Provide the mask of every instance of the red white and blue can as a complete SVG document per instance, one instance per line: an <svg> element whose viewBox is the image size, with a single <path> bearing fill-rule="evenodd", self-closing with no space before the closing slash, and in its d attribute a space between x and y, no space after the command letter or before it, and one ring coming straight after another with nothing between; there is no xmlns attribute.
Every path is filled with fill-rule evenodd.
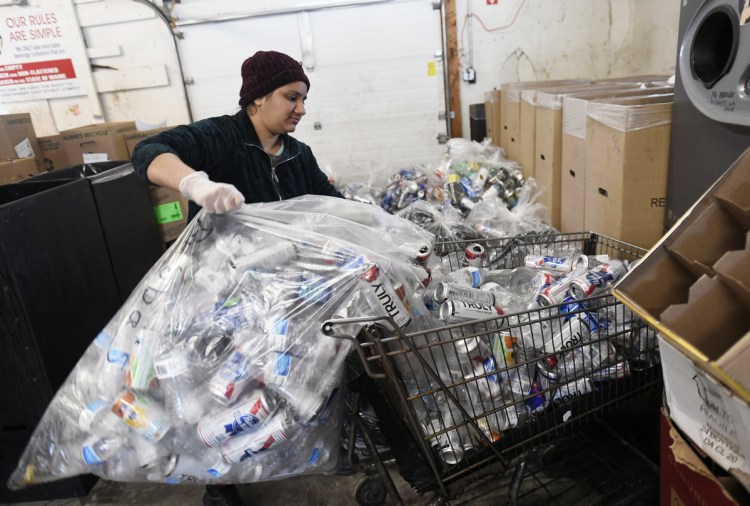
<svg viewBox="0 0 750 506"><path fill-rule="evenodd" d="M537 298L537 302L543 306L562 304L568 295L568 291L572 281L586 272L585 269L577 268L550 284L541 286Z"/></svg>
<svg viewBox="0 0 750 506"><path fill-rule="evenodd" d="M622 261L616 260L610 260L609 262L598 266L572 281L570 288L571 294L578 299L582 298L594 296L607 290L609 284L613 284L625 275L627 269Z"/></svg>
<svg viewBox="0 0 750 506"><path fill-rule="evenodd" d="M202 422L197 427L197 433L203 443L210 448L221 444L230 439L242 434L253 432L259 428L267 420L271 417L276 406L274 399L266 395L264 391L259 391L237 405L225 410Z"/></svg>
<svg viewBox="0 0 750 506"><path fill-rule="evenodd" d="M588 264L588 258L584 255L580 255L568 257L559 257L540 255L527 255L525 258L525 266L529 268L563 272L570 272L576 268L586 268Z"/></svg>
<svg viewBox="0 0 750 506"><path fill-rule="evenodd" d="M481 267L483 259L485 255L485 248L481 244L475 243L471 243L465 248L464 252L464 256L460 264L460 268L469 267Z"/></svg>
<svg viewBox="0 0 750 506"><path fill-rule="evenodd" d="M249 352L241 347L237 347L221 365L214 375L207 382L207 389L218 399L224 403L230 403L234 401L252 379L252 365L253 359Z"/></svg>
<svg viewBox="0 0 750 506"><path fill-rule="evenodd" d="M289 439L293 433L294 423L287 418L283 412L279 412L275 416L268 420L256 431L247 435L229 440L220 449L221 454L225 461L234 464L239 464Z"/></svg>

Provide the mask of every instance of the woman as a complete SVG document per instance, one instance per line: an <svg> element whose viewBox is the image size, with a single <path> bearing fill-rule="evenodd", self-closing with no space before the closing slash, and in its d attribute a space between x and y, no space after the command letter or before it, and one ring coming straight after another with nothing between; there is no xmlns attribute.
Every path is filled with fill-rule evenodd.
<svg viewBox="0 0 750 506"><path fill-rule="evenodd" d="M305 113L305 102L310 84L300 64L289 56L275 51L258 51L243 62L241 69L242 81L239 104L242 109L234 115L206 119L148 137L136 145L131 161L138 173L154 184L178 190L190 201L189 219L193 218L201 207L212 214L230 212L243 204L281 200L307 194L317 194L342 197L319 167L309 147L290 136ZM206 486L203 505L230 506L243 504L235 486Z"/></svg>
<svg viewBox="0 0 750 506"><path fill-rule="evenodd" d="M290 136L305 113L305 102L310 84L301 65L289 56L275 51L258 51L243 62L241 69L242 81L239 104L242 109L234 115L210 118L154 135L143 140L135 148L132 159L135 170L154 184L178 190L191 201L189 216L191 220L201 206L211 213L229 212L245 202L251 203L275 201L307 194L317 194L341 197L320 169L309 147Z"/></svg>

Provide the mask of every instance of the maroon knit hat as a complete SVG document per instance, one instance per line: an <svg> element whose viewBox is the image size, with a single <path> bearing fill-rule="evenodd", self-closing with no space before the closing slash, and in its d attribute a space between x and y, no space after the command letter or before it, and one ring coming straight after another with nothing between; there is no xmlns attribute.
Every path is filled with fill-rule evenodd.
<svg viewBox="0 0 750 506"><path fill-rule="evenodd" d="M309 90L310 83L300 63L287 55L276 51L258 51L244 61L241 67L241 73L243 81L239 94L240 95L239 106L244 109L255 99L263 96L286 84L299 81L304 82Z"/></svg>

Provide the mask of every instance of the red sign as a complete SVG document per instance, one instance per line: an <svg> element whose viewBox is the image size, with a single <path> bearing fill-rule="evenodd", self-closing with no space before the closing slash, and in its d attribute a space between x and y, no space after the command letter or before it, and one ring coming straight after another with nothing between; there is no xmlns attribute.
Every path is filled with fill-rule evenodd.
<svg viewBox="0 0 750 506"><path fill-rule="evenodd" d="M76 78L74 67L71 59L56 60L0 65L0 86L9 85L14 85L45 82Z"/></svg>

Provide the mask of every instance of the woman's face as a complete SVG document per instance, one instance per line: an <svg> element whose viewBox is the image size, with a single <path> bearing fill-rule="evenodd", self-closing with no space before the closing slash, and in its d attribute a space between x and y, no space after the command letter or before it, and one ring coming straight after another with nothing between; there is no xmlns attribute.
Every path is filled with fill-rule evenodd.
<svg viewBox="0 0 750 506"><path fill-rule="evenodd" d="M307 86L304 82L298 81L279 87L270 94L255 100L255 104L257 108L257 117L271 134L278 135L295 131L297 125L306 112L304 103L307 97Z"/></svg>

